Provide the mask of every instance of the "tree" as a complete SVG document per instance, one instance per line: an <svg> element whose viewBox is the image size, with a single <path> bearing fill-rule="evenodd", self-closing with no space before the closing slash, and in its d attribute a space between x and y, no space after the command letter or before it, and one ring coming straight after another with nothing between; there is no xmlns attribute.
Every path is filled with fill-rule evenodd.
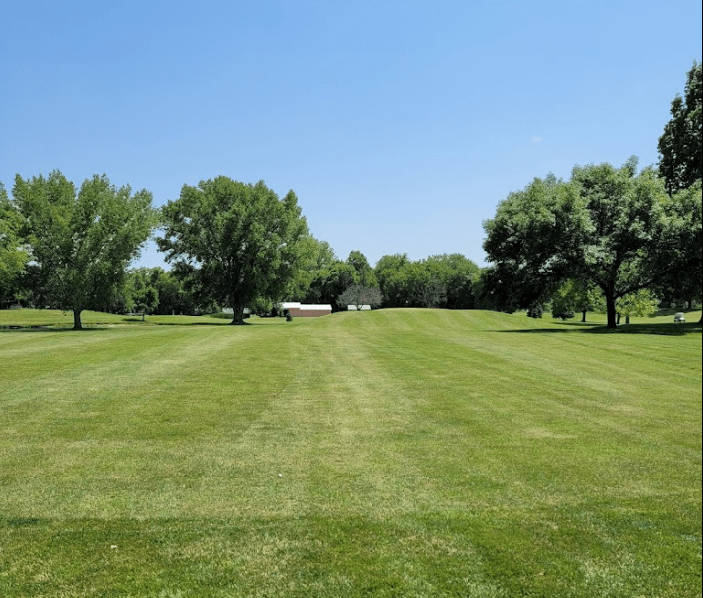
<svg viewBox="0 0 703 598"><path fill-rule="evenodd" d="M504 262L500 262L482 269L474 285L474 293L477 306L482 309L512 313L519 309L531 305L537 301L541 304L544 292L544 288L523 276L514 265Z"/></svg>
<svg viewBox="0 0 703 598"><path fill-rule="evenodd" d="M702 63L695 62L688 74L683 98L677 94L672 102L671 109L672 119L665 125L664 132L659 140L658 147L660 155L659 172L665 178L667 191L672 195L678 190L688 188L701 178L703 166L703 139L702 135L703 107Z"/></svg>
<svg viewBox="0 0 703 598"><path fill-rule="evenodd" d="M368 305L372 308L380 306L383 300L380 290L378 288L368 287L361 284L354 284L346 289L337 299L337 304L343 309L350 305L354 305L357 310L361 310L364 305Z"/></svg>
<svg viewBox="0 0 703 598"><path fill-rule="evenodd" d="M139 253L140 249L149 237L156 222L151 193L145 190L132 194L129 186L113 187L105 175L86 179L77 193L75 186L56 169L46 178L40 176L25 180L16 175L13 195L20 211L26 220L27 237L31 248L31 259L38 264L43 291L54 306L74 312L74 329L82 329L81 312L86 309L99 307L110 303L114 294L123 282L127 266Z"/></svg>
<svg viewBox="0 0 703 598"><path fill-rule="evenodd" d="M652 285L658 274L656 266L661 249L666 225L668 199L662 180L649 168L636 175L636 158L632 157L622 168L617 169L608 164L574 167L570 182L559 181L551 175L544 180L536 179L524 191L511 194L499 207L495 218L484 223L487 237L484 247L490 260L513 272L519 282L528 281L536 288L554 288L565 279L575 277L599 286L605 297L609 329L616 326L615 301L620 297Z"/></svg>
<svg viewBox="0 0 703 598"><path fill-rule="evenodd" d="M408 304L412 306L419 306L427 308L445 307L447 298L447 286L443 279L443 267L440 262L428 260L420 260L409 264L404 268L403 273L405 280L405 288L408 298Z"/></svg>
<svg viewBox="0 0 703 598"><path fill-rule="evenodd" d="M25 245L21 236L21 230L23 222L23 217L10 200L3 184L0 182L0 306L6 300L18 278L22 273L29 258Z"/></svg>
<svg viewBox="0 0 703 598"><path fill-rule="evenodd" d="M338 311L339 309L337 301L338 297L349 287L360 282L360 278L358 273L353 266L345 262L337 260L330 266L318 272L316 276L311 283L309 291L305 298L305 302L328 304L332 306L333 311Z"/></svg>
<svg viewBox="0 0 703 598"><path fill-rule="evenodd" d="M139 268L130 273L128 287L129 302L137 311L141 312L143 322L147 313L153 313L159 303L159 297L158 282L160 269Z"/></svg>
<svg viewBox="0 0 703 598"><path fill-rule="evenodd" d="M480 270L476 264L461 254L456 253L431 256L426 260L430 263L436 263L439 267L439 278L446 290L446 308L451 309L470 309L475 307L474 284L479 276Z"/></svg>
<svg viewBox="0 0 703 598"><path fill-rule="evenodd" d="M645 317L654 313L659 305L659 300L650 289L641 289L635 292L625 295L619 298L616 302L616 307L617 313L626 316L626 324L630 324L630 317Z"/></svg>
<svg viewBox="0 0 703 598"><path fill-rule="evenodd" d="M657 292L679 303L688 303L690 308L696 299L700 300L703 294L703 242L701 190L701 182L698 181L689 187L678 191L671 198L665 232L658 264L659 275L656 282Z"/></svg>
<svg viewBox="0 0 703 598"><path fill-rule="evenodd" d="M277 300L284 294L295 273L299 257L299 243L308 233L306 219L302 217L295 193L290 190L282 200L261 181L254 185L235 181L224 176L201 182L196 187L184 185L178 200L167 202L162 211L166 235L156 240L160 250L166 252L167 261L179 261L192 267L194 274L213 300L234 310L232 324L244 324L243 312L248 303L259 297Z"/></svg>
<svg viewBox="0 0 703 598"><path fill-rule="evenodd" d="M314 282L338 260L328 242L316 240L311 234L302 238L300 242L296 272L286 293L287 297L292 301L298 301L310 303L319 303L319 297L317 297L317 288L313 288Z"/></svg>
<svg viewBox="0 0 703 598"><path fill-rule="evenodd" d="M591 283L587 283L581 280L572 278L564 280L551 297L551 308L552 318L568 319L574 316L576 312L581 312L582 316L582 322L586 322L586 314L590 311L605 311L605 304L602 297L602 293Z"/></svg>
<svg viewBox="0 0 703 598"><path fill-rule="evenodd" d="M377 263L374 270L375 277L379 284L380 291L383 297L383 305L386 307L405 307L408 303L407 292L405 288L405 278L403 274L403 270L410 262L406 253L401 254L386 255L381 258Z"/></svg>
<svg viewBox="0 0 703 598"><path fill-rule="evenodd" d="M373 270L369 264L367 258L358 250L351 251L346 263L354 268L358 275L358 279L362 285L366 285L370 287L376 287L378 284Z"/></svg>

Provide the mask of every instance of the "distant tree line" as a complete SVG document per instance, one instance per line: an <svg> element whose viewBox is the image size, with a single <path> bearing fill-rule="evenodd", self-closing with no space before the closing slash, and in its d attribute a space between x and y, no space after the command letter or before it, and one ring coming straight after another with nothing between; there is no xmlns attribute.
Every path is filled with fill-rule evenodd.
<svg viewBox="0 0 703 598"><path fill-rule="evenodd" d="M620 317L646 315L661 303L692 306L701 300L703 239L701 229L701 65L696 62L687 77L684 97L675 96L670 119L659 141L660 163L639 171L635 156L618 168L606 164L575 166L569 179L538 178L500 203L494 218L484 222L486 252L490 265L483 269L461 254L435 255L414 262L405 254L384 255L373 268L361 251L353 250L345 261L338 258L328 243L312 237L293 190L280 198L262 182L247 184L223 176L182 187L180 196L158 210L153 207L151 192L113 186L105 175L93 177L76 186L58 171L25 179L17 175L11 197L0 182L0 309L13 305L60 308L74 313L74 328L81 328L81 312L87 309L140 314L203 314L227 307L232 310L232 324L243 324L245 307L259 313L270 313L281 300L332 305L334 311L364 306L395 308L411 307L513 311L523 308L536 317L549 309L554 317L569 318L592 311L606 312L609 328L617 325ZM162 233L155 238L171 269L128 268L156 229Z"/></svg>

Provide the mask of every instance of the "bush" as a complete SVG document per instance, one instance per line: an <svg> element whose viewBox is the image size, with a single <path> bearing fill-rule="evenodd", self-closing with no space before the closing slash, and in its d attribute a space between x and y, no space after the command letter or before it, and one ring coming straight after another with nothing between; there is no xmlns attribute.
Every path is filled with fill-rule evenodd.
<svg viewBox="0 0 703 598"><path fill-rule="evenodd" d="M561 311L552 309L552 317L561 319L565 321L565 320L573 318L576 314L572 311L568 310L561 310Z"/></svg>
<svg viewBox="0 0 703 598"><path fill-rule="evenodd" d="M529 308L527 312L527 316L533 318L542 318L543 314L543 308L541 304L534 304Z"/></svg>

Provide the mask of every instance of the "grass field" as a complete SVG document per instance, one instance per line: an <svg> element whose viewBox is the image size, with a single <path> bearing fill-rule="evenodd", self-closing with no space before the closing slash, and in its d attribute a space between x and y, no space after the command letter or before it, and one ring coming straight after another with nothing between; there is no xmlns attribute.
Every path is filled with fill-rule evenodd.
<svg viewBox="0 0 703 598"><path fill-rule="evenodd" d="M38 327L71 325L70 313L18 310L0 314L0 597L492 597L701 597L701 342L700 311L688 314L689 324L673 325L669 314L607 331L600 320L584 325L478 311L379 310L292 321L254 319L249 326L231 327L214 318L156 317L136 318L84 313L85 331Z"/></svg>

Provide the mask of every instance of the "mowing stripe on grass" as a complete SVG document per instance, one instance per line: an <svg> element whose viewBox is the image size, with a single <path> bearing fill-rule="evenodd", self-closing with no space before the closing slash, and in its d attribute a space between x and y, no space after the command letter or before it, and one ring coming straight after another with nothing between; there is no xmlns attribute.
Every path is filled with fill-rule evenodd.
<svg viewBox="0 0 703 598"><path fill-rule="evenodd" d="M136 326L84 332L0 332L0 356L10 355L13 367L0 369L0 595L15 596L486 596L662 596L700 596L701 329L650 326L609 334L591 333L588 328L485 312L388 310L341 314L315 320L271 321L255 326Z"/></svg>

